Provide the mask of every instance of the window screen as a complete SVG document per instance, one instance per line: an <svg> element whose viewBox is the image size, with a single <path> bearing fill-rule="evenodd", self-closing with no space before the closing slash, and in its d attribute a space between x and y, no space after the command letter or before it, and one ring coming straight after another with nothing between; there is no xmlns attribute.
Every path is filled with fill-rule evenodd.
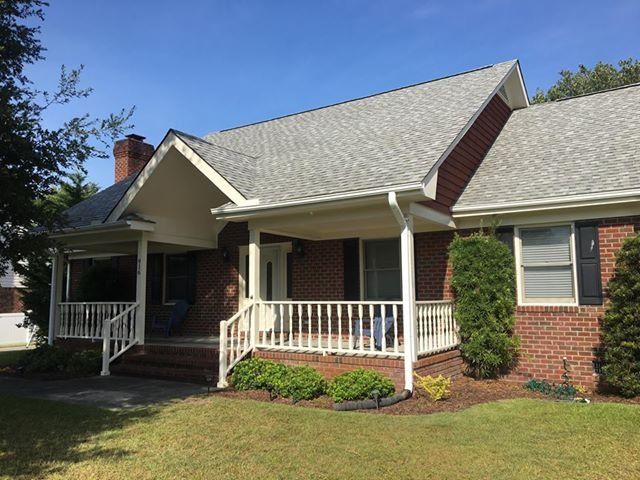
<svg viewBox="0 0 640 480"><path fill-rule="evenodd" d="M396 300L401 298L401 279L399 239L386 239L384 240L369 240L364 242L364 265L365 299L370 300Z"/></svg>
<svg viewBox="0 0 640 480"><path fill-rule="evenodd" d="M559 301L574 301L573 269L571 247L571 227L567 225L541 228L528 228L520 230L521 252L521 269L523 282L523 300L528 301L552 300Z"/></svg>

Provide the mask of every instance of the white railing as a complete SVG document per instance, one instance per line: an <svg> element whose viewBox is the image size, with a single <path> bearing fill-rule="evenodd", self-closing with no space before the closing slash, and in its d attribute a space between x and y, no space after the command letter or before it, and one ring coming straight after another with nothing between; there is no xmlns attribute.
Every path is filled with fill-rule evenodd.
<svg viewBox="0 0 640 480"><path fill-rule="evenodd" d="M333 302L267 301L258 303L258 317L257 348L328 354L350 354L393 357L399 357L403 355L400 311L402 302L349 302L339 301Z"/></svg>
<svg viewBox="0 0 640 480"><path fill-rule="evenodd" d="M416 305L417 341L417 355L430 354L450 349L456 347L459 343L457 327L453 313L453 303L450 301L418 301Z"/></svg>
<svg viewBox="0 0 640 480"><path fill-rule="evenodd" d="M253 349L255 339L253 338L251 332L256 330L250 327L256 323L254 303L250 303L238 312L228 320L220 322L219 353L219 372L218 387L222 388L227 386L226 378L233 367Z"/></svg>
<svg viewBox="0 0 640 480"><path fill-rule="evenodd" d="M103 321L103 331L102 335L103 343L103 347L102 370L101 375L105 376L110 374L109 369L109 364L139 342L136 336L136 324L138 309L138 303L133 303L114 317Z"/></svg>
<svg viewBox="0 0 640 480"><path fill-rule="evenodd" d="M103 326L104 322L117 316L122 312L136 303L130 302L63 302L59 304L59 320L57 337L62 338L78 338L95 340L103 338Z"/></svg>

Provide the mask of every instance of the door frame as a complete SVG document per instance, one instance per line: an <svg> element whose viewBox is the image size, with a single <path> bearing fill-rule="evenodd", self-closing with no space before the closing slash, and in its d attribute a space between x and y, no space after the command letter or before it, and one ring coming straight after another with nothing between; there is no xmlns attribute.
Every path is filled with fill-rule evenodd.
<svg viewBox="0 0 640 480"><path fill-rule="evenodd" d="M280 285L283 298L273 300L292 300L286 296L287 276L287 254L292 252L292 242L280 242L278 243L262 244L260 247L261 251L272 249L279 249L280 265ZM246 291L248 279L246 277L246 267L245 258L248 254L248 245L239 246L238 285L238 309L243 308L249 300L246 296ZM263 277L261 274L261 282Z"/></svg>

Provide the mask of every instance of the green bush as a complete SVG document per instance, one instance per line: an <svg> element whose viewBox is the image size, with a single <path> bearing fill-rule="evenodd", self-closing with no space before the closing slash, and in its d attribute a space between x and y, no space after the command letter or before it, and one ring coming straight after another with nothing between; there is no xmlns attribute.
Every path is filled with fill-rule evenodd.
<svg viewBox="0 0 640 480"><path fill-rule="evenodd" d="M25 372L32 373L44 373L61 372L65 370L72 354L70 351L55 346L51 346L47 344L43 344L34 349L27 351L23 357L19 361L18 366L23 367Z"/></svg>
<svg viewBox="0 0 640 480"><path fill-rule="evenodd" d="M66 367L67 372L73 375L95 375L100 372L102 359L102 352L97 350L89 349L85 350L79 351L73 353L68 360Z"/></svg>
<svg viewBox="0 0 640 480"><path fill-rule="evenodd" d="M263 374L269 364L273 364L273 362L259 358L251 358L239 362L234 368L231 377L231 383L236 390L244 391L245 390L255 390L262 389Z"/></svg>
<svg viewBox="0 0 640 480"><path fill-rule="evenodd" d="M327 390L328 395L337 403L353 400L362 400L372 398L376 395L380 398L391 396L395 391L394 383L387 377L375 371L360 368L337 376L330 383Z"/></svg>
<svg viewBox="0 0 640 480"><path fill-rule="evenodd" d="M519 338L513 334L515 319L515 276L514 259L508 247L493 235L480 232L467 237L456 236L448 249L453 267L451 285L455 298L455 317L458 325L461 344L460 349L471 375L477 378L492 378L515 365L519 347Z"/></svg>
<svg viewBox="0 0 640 480"><path fill-rule="evenodd" d="M316 398L324 394L327 387L327 382L321 374L309 366L294 366L286 368L283 375L276 378L275 393L286 398L290 398L295 402L302 400L308 400Z"/></svg>
<svg viewBox="0 0 640 480"><path fill-rule="evenodd" d="M607 383L619 390L621 394L630 397L640 395L640 235L627 239L616 255L616 264L614 276L608 284L610 302L605 313L602 326L602 335L604 351L604 364L603 369L604 377Z"/></svg>

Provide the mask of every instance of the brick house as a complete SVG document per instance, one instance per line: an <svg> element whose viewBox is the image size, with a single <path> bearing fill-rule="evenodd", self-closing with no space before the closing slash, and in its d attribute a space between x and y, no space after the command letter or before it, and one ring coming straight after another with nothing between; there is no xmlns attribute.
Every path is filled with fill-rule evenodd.
<svg viewBox="0 0 640 480"><path fill-rule="evenodd" d="M599 327L616 250L640 226L640 115L640 85L530 107L519 63L512 61L296 114L196 137L171 129L156 149L132 134L114 147L116 184L67 211L67 228L52 234L62 245L54 260L49 341L93 340L105 350L103 371L185 377L209 372L222 386L236 361L251 354L287 362L311 364L329 376L361 365L387 372L400 387L412 389L412 370L458 375L463 367L457 345L447 248L455 233L498 223L500 236L513 249L517 275L517 332L522 338L522 356L510 378L542 377L558 381L564 356L572 363L575 381L591 387L597 382ZM77 287L82 272L100 261L115 270L122 293L117 302L83 302ZM178 334L167 338L152 334L153 323L166 318L179 301L189 302L189 310Z"/></svg>

